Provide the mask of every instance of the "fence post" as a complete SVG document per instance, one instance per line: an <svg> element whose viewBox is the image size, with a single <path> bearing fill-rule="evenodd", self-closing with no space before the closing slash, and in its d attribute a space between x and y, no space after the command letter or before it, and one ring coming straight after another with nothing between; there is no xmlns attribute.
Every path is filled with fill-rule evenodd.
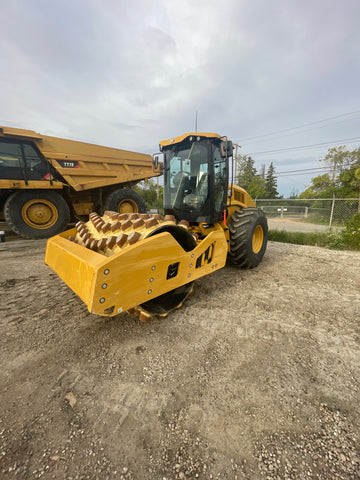
<svg viewBox="0 0 360 480"><path fill-rule="evenodd" d="M331 230L333 218L334 209L335 201L335 193L333 193L333 196L332 205L330 219L329 226L329 230Z"/></svg>

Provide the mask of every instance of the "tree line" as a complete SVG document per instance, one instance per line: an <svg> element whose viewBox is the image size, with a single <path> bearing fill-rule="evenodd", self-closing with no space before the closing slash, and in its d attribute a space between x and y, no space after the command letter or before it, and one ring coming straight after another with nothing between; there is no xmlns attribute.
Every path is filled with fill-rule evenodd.
<svg viewBox="0 0 360 480"><path fill-rule="evenodd" d="M338 198L360 198L360 147L356 149L352 150L347 149L345 145L329 149L325 157L319 161L323 163L330 169L328 173L321 174L311 179L311 183L302 193L292 195L291 198L332 198L334 194ZM254 198L266 199L277 198L282 198L277 191L277 179L273 162L271 162L266 172L264 165L259 173L255 167L254 161L249 155L239 155L236 159L236 169L235 182L249 193Z"/></svg>
<svg viewBox="0 0 360 480"><path fill-rule="evenodd" d="M340 146L329 149L325 158L320 161L326 164L329 168L329 173L321 174L311 179L311 184L297 198L330 198L334 195L338 198L360 198L360 147L353 150L349 150L344 146Z"/></svg>
<svg viewBox="0 0 360 480"><path fill-rule="evenodd" d="M277 179L273 162L271 162L267 170L267 172L264 164L259 174L254 164L255 163L251 156L245 154L243 155L238 155L235 160L235 183L246 190L252 198L256 199L257 198L281 198L277 190Z"/></svg>

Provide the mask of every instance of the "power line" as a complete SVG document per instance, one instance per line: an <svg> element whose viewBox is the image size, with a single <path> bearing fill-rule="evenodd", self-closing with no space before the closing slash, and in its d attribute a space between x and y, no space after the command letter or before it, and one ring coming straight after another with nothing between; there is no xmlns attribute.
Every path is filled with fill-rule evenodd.
<svg viewBox="0 0 360 480"><path fill-rule="evenodd" d="M329 167L322 166L324 167L318 167L303 169L292 170L280 172L277 172L276 175L291 173L296 172L300 172L311 171L320 170L329 169Z"/></svg>
<svg viewBox="0 0 360 480"><path fill-rule="evenodd" d="M312 125L339 118L346 116L355 114L360 112L360 110L350 112L346 113L320 120L308 123L295 127L280 130L262 135L261 135L245 138L237 143L241 143L247 140L255 139L273 135L284 132L299 129L308 126Z"/></svg>
<svg viewBox="0 0 360 480"><path fill-rule="evenodd" d="M277 176L282 177L292 176L305 175L313 175L311 174L320 175L327 173L330 173L330 170L328 169L322 169L324 170L319 170L315 172L298 172L282 174L278 174Z"/></svg>
<svg viewBox="0 0 360 480"><path fill-rule="evenodd" d="M281 175L280 176L281 178L286 177L295 176L308 175L312 172L299 172L297 173L292 173ZM328 170L325 170L316 172L319 176L320 175L324 173L330 173L330 171ZM313 173L315 173L314 171Z"/></svg>
<svg viewBox="0 0 360 480"><path fill-rule="evenodd" d="M258 152L252 152L247 155L255 155L273 153L285 151L299 150L316 147L321 146L334 144L339 143L354 141L356 141L360 139L360 137L354 137L350 138L344 139L328 142L326 142L315 144L291 147L281 149L264 151Z"/></svg>
<svg viewBox="0 0 360 480"><path fill-rule="evenodd" d="M360 117L354 117L356 118L348 119L340 120L340 121L325 125L318 126L313 128L304 130L301 132L294 132L286 134L276 138L276 139L267 140L267 139L254 142L245 143L245 145L252 145L262 143L267 143L274 140L276 141L283 138L286 138L293 135L297 135L309 132L313 132L314 130L326 128L330 126L332 127L332 126L349 121L359 120L360 118ZM242 146L244 146L244 141L243 144Z"/></svg>
<svg viewBox="0 0 360 480"><path fill-rule="evenodd" d="M330 167L323 166L321 167L314 167L302 169L291 170L276 172L275 170L274 177L283 176L302 175L306 175L314 173L326 173L331 171Z"/></svg>

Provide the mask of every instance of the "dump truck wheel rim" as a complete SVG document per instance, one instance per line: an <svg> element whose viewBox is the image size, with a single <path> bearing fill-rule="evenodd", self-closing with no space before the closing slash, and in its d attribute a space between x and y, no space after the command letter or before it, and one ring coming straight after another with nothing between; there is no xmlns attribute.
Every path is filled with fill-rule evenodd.
<svg viewBox="0 0 360 480"><path fill-rule="evenodd" d="M252 239L252 247L253 251L255 254L259 253L262 247L264 239L264 233L263 229L261 225L257 225L254 231Z"/></svg>
<svg viewBox="0 0 360 480"><path fill-rule="evenodd" d="M58 218L58 211L55 205L51 202L45 199L32 199L25 203L22 209L22 217L25 223L29 226L33 228L40 229L47 229L53 226L57 222Z"/></svg>
<svg viewBox="0 0 360 480"><path fill-rule="evenodd" d="M136 202L130 199L126 199L119 203L117 211L122 214L127 213L138 213L138 206Z"/></svg>

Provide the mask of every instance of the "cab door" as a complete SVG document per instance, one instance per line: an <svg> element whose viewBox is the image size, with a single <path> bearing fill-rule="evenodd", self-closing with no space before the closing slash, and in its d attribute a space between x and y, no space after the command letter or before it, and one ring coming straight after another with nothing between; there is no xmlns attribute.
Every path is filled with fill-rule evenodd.
<svg viewBox="0 0 360 480"><path fill-rule="evenodd" d="M27 180L49 180L53 178L50 172L50 166L46 159L40 154L34 145L30 142L23 142L22 147L24 159L25 167L25 173Z"/></svg>
<svg viewBox="0 0 360 480"><path fill-rule="evenodd" d="M0 178L3 179L21 180L25 180L25 164L20 143L16 141L0 138Z"/></svg>
<svg viewBox="0 0 360 480"><path fill-rule="evenodd" d="M32 142L17 140L12 140L0 138L0 179L23 180L26 182L33 180L42 180L47 181L53 179L47 160L43 157L32 143Z"/></svg>

